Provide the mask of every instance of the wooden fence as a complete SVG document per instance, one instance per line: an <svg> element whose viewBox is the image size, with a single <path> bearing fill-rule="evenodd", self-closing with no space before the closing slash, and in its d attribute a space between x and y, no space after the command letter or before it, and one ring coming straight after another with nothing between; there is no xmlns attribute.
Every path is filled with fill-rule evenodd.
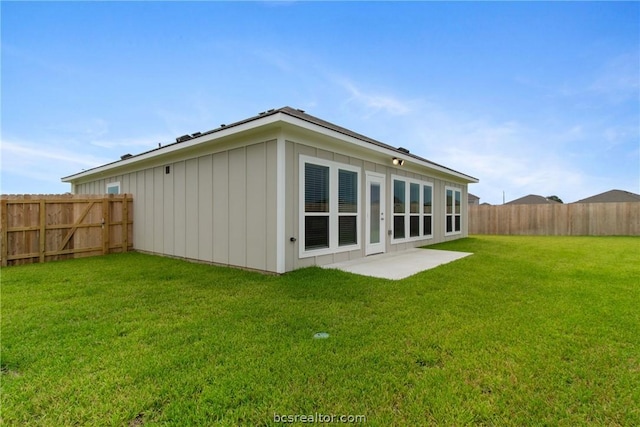
<svg viewBox="0 0 640 427"><path fill-rule="evenodd" d="M469 234L532 235L640 235L640 203L628 202L615 203L548 204L530 205L469 205Z"/></svg>
<svg viewBox="0 0 640 427"><path fill-rule="evenodd" d="M133 202L131 195L1 195L0 200L0 261L2 266L13 265L98 255L116 252L125 252L132 248Z"/></svg>

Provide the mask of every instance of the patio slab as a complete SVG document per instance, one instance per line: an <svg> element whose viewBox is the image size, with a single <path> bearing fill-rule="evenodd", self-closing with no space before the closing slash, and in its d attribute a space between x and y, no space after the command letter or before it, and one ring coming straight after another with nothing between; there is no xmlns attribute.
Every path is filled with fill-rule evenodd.
<svg viewBox="0 0 640 427"><path fill-rule="evenodd" d="M394 280L399 280L429 269L472 255L472 253L428 249L412 248L406 250L368 256L363 258L330 264L321 267L331 269L337 269L361 275Z"/></svg>

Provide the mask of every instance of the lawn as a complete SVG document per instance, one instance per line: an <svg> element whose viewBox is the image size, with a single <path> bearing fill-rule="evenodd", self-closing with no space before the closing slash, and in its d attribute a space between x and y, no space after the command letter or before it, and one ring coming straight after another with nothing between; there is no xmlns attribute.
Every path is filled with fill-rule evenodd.
<svg viewBox="0 0 640 427"><path fill-rule="evenodd" d="M300 415L329 417L365 415L367 426L441 425L640 425L640 239L629 237L533 237L477 236L432 247L473 252L472 256L399 281L373 279L341 272L311 268L274 276L132 253L2 269L1 370L2 425L71 425L271 425L277 419L307 421ZM313 339L316 332L328 332L328 339Z"/></svg>

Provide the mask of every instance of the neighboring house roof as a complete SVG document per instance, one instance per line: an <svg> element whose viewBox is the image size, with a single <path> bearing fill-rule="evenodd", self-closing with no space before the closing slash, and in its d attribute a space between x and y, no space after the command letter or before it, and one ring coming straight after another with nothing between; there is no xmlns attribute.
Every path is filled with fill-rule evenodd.
<svg viewBox="0 0 640 427"><path fill-rule="evenodd" d="M532 194L516 199L506 203L507 204L558 204L559 202L537 195L530 195Z"/></svg>
<svg viewBox="0 0 640 427"><path fill-rule="evenodd" d="M335 132L395 154L404 159L410 158L415 160L418 164L452 175L469 183L476 183L478 179L410 153L405 148L397 148L365 136L308 114L302 110L289 107L268 110L252 117L205 132L178 137L175 142L135 155L124 155L120 160L90 169L62 178L62 182L71 182L76 179L102 172L124 165L130 164L140 160L151 158L215 139L219 135L210 136L219 133L221 137L265 124L273 123L277 121L285 121L299 126L305 122L310 124L318 131L317 127Z"/></svg>
<svg viewBox="0 0 640 427"><path fill-rule="evenodd" d="M622 190L613 189L584 199L579 200L573 203L602 203L625 202L640 202L640 195L630 192Z"/></svg>

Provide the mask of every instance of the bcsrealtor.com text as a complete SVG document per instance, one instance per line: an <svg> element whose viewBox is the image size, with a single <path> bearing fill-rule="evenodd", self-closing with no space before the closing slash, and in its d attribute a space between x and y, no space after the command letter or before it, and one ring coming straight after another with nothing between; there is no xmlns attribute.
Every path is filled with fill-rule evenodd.
<svg viewBox="0 0 640 427"><path fill-rule="evenodd" d="M353 423L366 423L366 415L350 415L352 414L345 415L327 414L317 413L311 414L273 414L273 421L277 423Z"/></svg>

